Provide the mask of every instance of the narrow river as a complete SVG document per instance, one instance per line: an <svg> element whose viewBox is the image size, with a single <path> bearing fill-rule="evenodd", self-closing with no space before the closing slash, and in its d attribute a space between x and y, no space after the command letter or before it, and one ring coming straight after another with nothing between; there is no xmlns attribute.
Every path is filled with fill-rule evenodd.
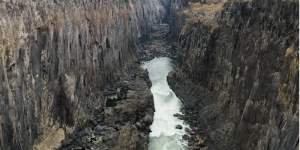
<svg viewBox="0 0 300 150"><path fill-rule="evenodd" d="M148 70L150 79L152 83L151 91L153 95L154 99L154 104L155 108L154 119L153 123L150 128L151 128L149 150L185 150L186 148L187 142L181 139L185 132L184 128L188 127L183 121L178 119L179 118L174 117L174 114L178 113L180 114L181 103L175 94L170 88L167 82L167 76L169 72L173 70L173 65L170 58L165 57L159 57L161 58L156 58L143 64L143 68ZM175 129L178 125L182 127L182 129Z"/></svg>

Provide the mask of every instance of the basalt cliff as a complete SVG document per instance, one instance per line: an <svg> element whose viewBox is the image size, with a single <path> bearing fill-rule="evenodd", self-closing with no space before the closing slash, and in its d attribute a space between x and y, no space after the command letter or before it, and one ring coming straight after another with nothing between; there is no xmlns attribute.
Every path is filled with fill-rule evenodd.
<svg viewBox="0 0 300 150"><path fill-rule="evenodd" d="M139 68L136 53L138 41L145 38L151 30L151 25L159 23L163 18L165 11L162 0L67 0L62 1L56 0L0 0L0 7L0 136L0 150L9 150L50 149L60 147L62 140L76 133L83 138L88 135L78 148L91 149L91 141L95 145L100 145L105 149L146 149L149 129L153 114L152 96L147 85L148 75ZM72 140L64 140L64 145L68 150L68 145L72 144ZM105 134L107 143L103 142L101 134ZM97 132L100 134L95 138L89 138Z"/></svg>
<svg viewBox="0 0 300 150"><path fill-rule="evenodd" d="M188 133L181 138L188 141L188 149L197 150L291 150L299 148L299 112L298 108L299 80L299 2L295 0L38 0L0 0L0 150L44 150L59 149L63 150L80 149L113 150L148 150L149 135L155 109L150 88L151 84L147 72L140 67L142 61L150 60L155 57L170 57L176 64L175 70L168 75L168 82L175 93L182 101L182 114L174 114L185 122L191 127L183 129L180 125L175 129L184 130Z"/></svg>
<svg viewBox="0 0 300 150"><path fill-rule="evenodd" d="M200 1L181 1L183 7L176 7L173 22L177 22L177 26L173 31L178 40L179 47L177 54L178 62L176 72L169 75L169 82L177 95L183 99L185 115L179 116L191 124L189 142L190 149L248 150L286 150L297 149L299 145L298 131L299 119L298 101L299 97L299 69L299 48L298 37L299 31L298 27L299 23L298 15L299 11L298 1L268 0L224 1L214 0Z"/></svg>

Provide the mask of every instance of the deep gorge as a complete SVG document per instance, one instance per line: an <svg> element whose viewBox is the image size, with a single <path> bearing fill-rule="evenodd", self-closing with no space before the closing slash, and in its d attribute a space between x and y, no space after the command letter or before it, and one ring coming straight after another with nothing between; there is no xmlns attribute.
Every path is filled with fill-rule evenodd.
<svg viewBox="0 0 300 150"><path fill-rule="evenodd" d="M181 114L174 115L190 125L190 129L181 129L189 133L181 138L189 142L187 149L204 150L290 150L299 148L299 113L298 109L299 89L299 28L299 2L295 0L135 0L39 0L1 0L0 6L0 150L57 149L143 150L148 148L150 127L153 122L154 108L153 96L150 90L151 84L147 70L141 69L141 63L157 57L168 57L174 60L175 70L168 75L168 83L182 103Z"/></svg>

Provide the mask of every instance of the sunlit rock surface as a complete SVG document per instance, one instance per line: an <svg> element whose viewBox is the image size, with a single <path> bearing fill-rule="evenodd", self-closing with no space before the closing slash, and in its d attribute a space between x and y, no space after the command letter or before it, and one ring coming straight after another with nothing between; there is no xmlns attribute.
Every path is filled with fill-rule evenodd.
<svg viewBox="0 0 300 150"><path fill-rule="evenodd" d="M64 133L69 133L82 124L95 113L102 112L106 104L104 93L106 86L111 85L121 77L132 71L131 66L136 62L136 45L138 40L146 37L150 30L150 26L161 21L165 11L159 0L62 0L12 0L1 0L0 5L0 104L0 149L32 149L33 144L37 144L37 149L42 145L49 146L58 143L65 137ZM55 135L54 141L48 138ZM61 128L65 131L62 136Z"/></svg>

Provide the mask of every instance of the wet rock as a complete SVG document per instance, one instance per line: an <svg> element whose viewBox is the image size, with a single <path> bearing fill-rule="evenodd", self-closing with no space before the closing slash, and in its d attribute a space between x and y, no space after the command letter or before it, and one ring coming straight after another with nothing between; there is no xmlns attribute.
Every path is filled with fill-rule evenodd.
<svg viewBox="0 0 300 150"><path fill-rule="evenodd" d="M176 125L176 127L175 128L180 130L183 129L182 125Z"/></svg>
<svg viewBox="0 0 300 150"><path fill-rule="evenodd" d="M188 141L190 137L186 134L184 135L183 135L182 139L186 141Z"/></svg>
<svg viewBox="0 0 300 150"><path fill-rule="evenodd" d="M143 123L147 124L145 125L147 126L151 125L153 121L153 116L152 116L149 114L148 114L143 118L142 122L143 120Z"/></svg>
<svg viewBox="0 0 300 150"><path fill-rule="evenodd" d="M180 119L184 119L185 116L182 114L174 114L174 117L176 117Z"/></svg>

